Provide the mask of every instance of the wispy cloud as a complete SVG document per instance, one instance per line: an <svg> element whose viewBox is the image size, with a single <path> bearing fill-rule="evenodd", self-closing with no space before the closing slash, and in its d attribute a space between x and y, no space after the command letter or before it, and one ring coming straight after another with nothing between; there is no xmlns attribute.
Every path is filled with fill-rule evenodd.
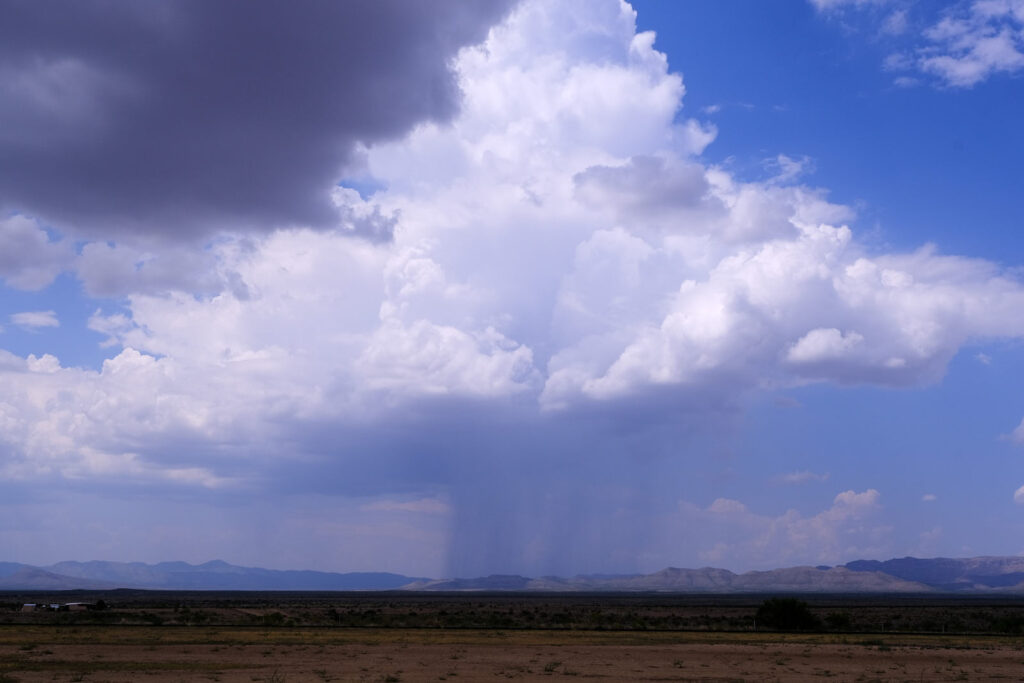
<svg viewBox="0 0 1024 683"><path fill-rule="evenodd" d="M371 512L398 512L442 515L451 513L451 505L444 501L436 498L423 498L421 499L403 501L399 500L379 500L361 506L360 510Z"/></svg>
<svg viewBox="0 0 1024 683"><path fill-rule="evenodd" d="M904 46L885 59L884 66L887 70L910 72L897 76L894 81L897 86L910 87L929 77L938 85L951 88L970 88L999 74L1015 74L1024 69L1024 4L1017 0L972 0L971 2L954 4L936 21L925 28L914 31L906 9L897 9L879 20L877 12L866 12L866 21L880 21L878 31L891 40L902 39ZM810 0L821 11L864 8L875 3L852 0Z"/></svg>
<svg viewBox="0 0 1024 683"><path fill-rule="evenodd" d="M37 311L16 313L11 315L10 319L13 324L27 330L36 330L40 328L53 327L59 327L60 324L56 314L52 309L45 311Z"/></svg>
<svg viewBox="0 0 1024 683"><path fill-rule="evenodd" d="M890 0L810 0L811 4L821 11L831 11L853 6L874 5L882 5Z"/></svg>
<svg viewBox="0 0 1024 683"><path fill-rule="evenodd" d="M778 184L786 184L794 182L802 176L814 172L814 161L808 156L792 157L784 154L780 154L763 162L766 169L773 174L770 182Z"/></svg>
<svg viewBox="0 0 1024 683"><path fill-rule="evenodd" d="M1018 444L1024 444L1024 419L1022 419L1020 423L1011 433L1006 436L1011 441Z"/></svg>
<svg viewBox="0 0 1024 683"><path fill-rule="evenodd" d="M949 14L923 34L931 43L918 49L917 64L922 71L937 76L947 85L953 87L971 87L998 73L1014 73L1024 69L1024 3L994 0L975 0L966 12L962 11Z"/></svg>
<svg viewBox="0 0 1024 683"><path fill-rule="evenodd" d="M796 485L814 482L823 482L829 480L830 473L817 473L806 470L802 470L780 475L774 478L775 482L782 484Z"/></svg>
<svg viewBox="0 0 1024 683"><path fill-rule="evenodd" d="M883 22L881 27L881 31L886 34L893 35L901 35L907 30L908 26L907 11L904 9L899 9L888 15Z"/></svg>

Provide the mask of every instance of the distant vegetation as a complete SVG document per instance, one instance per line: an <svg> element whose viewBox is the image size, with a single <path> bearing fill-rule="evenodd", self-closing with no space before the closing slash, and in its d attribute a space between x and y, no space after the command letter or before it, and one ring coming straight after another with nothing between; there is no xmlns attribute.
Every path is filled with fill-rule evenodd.
<svg viewBox="0 0 1024 683"><path fill-rule="evenodd" d="M764 601L757 611L755 617L757 624L764 628L780 630L805 631L812 631L821 630L823 625L821 620L810 610L808 603L794 598L772 598Z"/></svg>
<svg viewBox="0 0 1024 683"><path fill-rule="evenodd" d="M1024 635L1024 598L936 598L856 595L807 597L773 596L630 594L416 593L400 592L366 593L308 593L107 591L4 594L0 592L0 624L53 624L74 625L105 624L165 626L227 626L365 628L630 631L817 631L839 633L990 633ZM24 602L105 601L106 610L22 612Z"/></svg>

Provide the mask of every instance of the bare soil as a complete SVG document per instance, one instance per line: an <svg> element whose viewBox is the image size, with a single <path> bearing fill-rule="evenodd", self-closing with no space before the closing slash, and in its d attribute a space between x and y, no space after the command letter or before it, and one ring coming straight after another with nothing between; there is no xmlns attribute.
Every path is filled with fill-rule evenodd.
<svg viewBox="0 0 1024 683"><path fill-rule="evenodd" d="M122 682L217 681L231 682L338 681L492 681L496 680L723 681L961 681L1024 681L1024 637L728 633L698 633L579 631L416 630L396 629L163 627L94 625L77 627L23 624L0 627L0 683L56 681Z"/></svg>

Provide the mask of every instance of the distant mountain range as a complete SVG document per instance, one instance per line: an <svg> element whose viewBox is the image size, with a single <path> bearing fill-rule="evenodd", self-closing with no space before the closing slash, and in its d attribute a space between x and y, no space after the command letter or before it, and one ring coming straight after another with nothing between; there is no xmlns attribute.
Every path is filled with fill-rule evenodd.
<svg viewBox="0 0 1024 683"><path fill-rule="evenodd" d="M888 593L931 592L930 586L874 571L855 571L842 567L827 568L793 567L782 569L736 574L728 570L712 568L692 569L667 568L653 574L610 577L579 576L570 578L553 577L531 578L516 576L494 576L483 578L419 582L408 585L406 589L428 591L479 590L666 592L689 593L780 592L827 592L831 593L860 592Z"/></svg>
<svg viewBox="0 0 1024 683"><path fill-rule="evenodd" d="M860 560L834 567L794 567L737 574L724 569L709 568L693 569L667 568L649 575L583 575L567 578L553 576L536 578L513 575L498 575L467 579L432 579L380 572L344 573L290 570L286 571L235 566L219 560L196 565L178 561L154 564L95 561L89 562L63 562L43 567L0 561L0 590L98 590L122 588L171 590L349 591L372 590L461 591L553 591L572 592L595 591L701 593L964 593L1024 593L1024 557L994 557L921 559L908 557L884 561Z"/></svg>
<svg viewBox="0 0 1024 683"><path fill-rule="evenodd" d="M0 563L0 590L38 590L131 588L165 590L266 590L341 591L398 589L412 582L428 580L383 572L351 573L336 573L301 570L273 570L236 566L217 560L198 565L181 562L166 562L155 564L96 561L84 562L67 561L44 567L37 567L15 563Z"/></svg>

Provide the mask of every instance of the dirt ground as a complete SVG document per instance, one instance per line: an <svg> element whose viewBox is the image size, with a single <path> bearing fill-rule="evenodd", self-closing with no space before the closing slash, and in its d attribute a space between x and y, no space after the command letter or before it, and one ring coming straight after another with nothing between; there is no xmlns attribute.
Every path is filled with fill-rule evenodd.
<svg viewBox="0 0 1024 683"><path fill-rule="evenodd" d="M476 631L365 629L294 629L187 627L180 628L11 626L0 629L0 683L56 681L122 682L217 681L225 682L384 681L604 680L609 681L806 681L832 678L839 681L1024 681L1024 638L984 637L728 634L543 631Z"/></svg>

